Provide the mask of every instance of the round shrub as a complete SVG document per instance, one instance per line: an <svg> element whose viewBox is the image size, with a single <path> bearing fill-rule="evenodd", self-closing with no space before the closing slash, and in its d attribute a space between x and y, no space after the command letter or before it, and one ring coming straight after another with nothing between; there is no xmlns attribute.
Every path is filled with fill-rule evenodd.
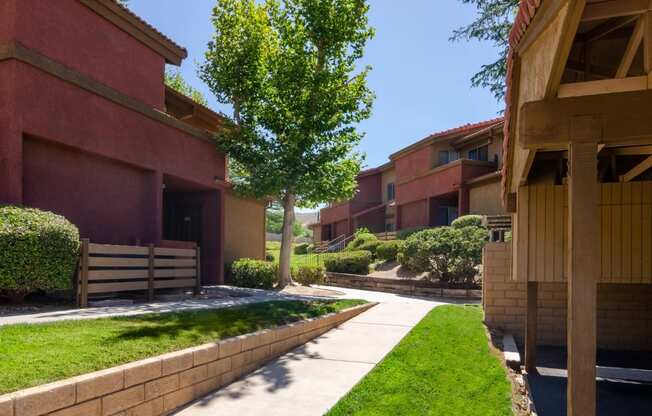
<svg viewBox="0 0 652 416"><path fill-rule="evenodd" d="M382 242L378 245L376 251L376 255L380 260L389 261L395 261L400 247L405 243L401 240L393 240L389 241Z"/></svg>
<svg viewBox="0 0 652 416"><path fill-rule="evenodd" d="M78 228L62 216L40 210L15 206L0 206L0 289L18 302L27 294L36 290L44 290L67 289L71 287L72 279L79 254L80 242Z"/></svg>
<svg viewBox="0 0 652 416"><path fill-rule="evenodd" d="M231 266L231 271L232 281L234 286L261 289L272 289L277 282L278 278L278 264L266 261L245 258L234 261Z"/></svg>
<svg viewBox="0 0 652 416"><path fill-rule="evenodd" d="M467 215L456 218L450 225L454 228L462 228L471 226L476 227L483 227L482 220L482 216L478 215Z"/></svg>
<svg viewBox="0 0 652 416"><path fill-rule="evenodd" d="M294 254L299 255L303 255L308 254L308 252L310 244L306 243L302 243L294 246Z"/></svg>
<svg viewBox="0 0 652 416"><path fill-rule="evenodd" d="M355 251L362 250L362 246L374 246L374 251L376 243L379 241L375 235L369 232L365 228L357 231L352 241L347 244L346 250L351 251Z"/></svg>
<svg viewBox="0 0 652 416"><path fill-rule="evenodd" d="M292 272L292 276L293 280L302 285L307 286L315 284L319 284L324 283L325 277L325 270L323 266L319 265L303 265L293 268Z"/></svg>
<svg viewBox="0 0 652 416"><path fill-rule="evenodd" d="M273 262L275 261L275 257L273 253L268 251L267 251L265 256L265 260L269 262Z"/></svg>
<svg viewBox="0 0 652 416"><path fill-rule="evenodd" d="M356 274L365 275L369 273L369 266L372 260L372 254L368 251L345 251L343 252L329 255L323 260L327 271L337 273Z"/></svg>
<svg viewBox="0 0 652 416"><path fill-rule="evenodd" d="M400 240L404 240L411 236L412 235L417 233L421 231L429 229L430 227L423 226L419 226L417 227L407 228L399 230L396 234L396 238Z"/></svg>
<svg viewBox="0 0 652 416"><path fill-rule="evenodd" d="M399 249L397 259L402 266L409 270L416 272L430 272L432 278L445 282L459 281L471 282L474 278L477 271L476 268L481 261L482 249L487 239L487 234L484 228L470 226L461 228L447 227L440 227L420 232L409 237Z"/></svg>

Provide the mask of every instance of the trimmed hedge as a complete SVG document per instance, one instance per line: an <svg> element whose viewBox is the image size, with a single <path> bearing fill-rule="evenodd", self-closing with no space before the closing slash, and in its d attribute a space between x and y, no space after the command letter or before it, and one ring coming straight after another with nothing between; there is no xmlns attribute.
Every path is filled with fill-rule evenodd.
<svg viewBox="0 0 652 416"><path fill-rule="evenodd" d="M232 281L234 286L261 289L272 289L278 281L278 264L271 262L245 258L234 261L231 266L231 271Z"/></svg>
<svg viewBox="0 0 652 416"><path fill-rule="evenodd" d="M382 242L377 246L376 255L380 260L389 261L395 261L400 247L404 244L404 240L392 240Z"/></svg>
<svg viewBox="0 0 652 416"><path fill-rule="evenodd" d="M482 220L482 216L478 215L465 215L467 216L462 216L452 221L451 226L454 228L462 228L471 226L474 227L483 227Z"/></svg>
<svg viewBox="0 0 652 416"><path fill-rule="evenodd" d="M303 255L308 254L310 244L306 243L302 243L294 246L294 254L299 255Z"/></svg>
<svg viewBox="0 0 652 416"><path fill-rule="evenodd" d="M354 239L346 246L346 251L369 251L372 255L372 257L375 257L377 247L382 243L376 236L365 229L361 229L356 232Z"/></svg>
<svg viewBox="0 0 652 416"><path fill-rule="evenodd" d="M325 270L323 266L319 265L302 265L297 267L293 268L292 272L292 276L293 280L300 284L304 286L308 286L314 284L319 284L324 283L325 279Z"/></svg>
<svg viewBox="0 0 652 416"><path fill-rule="evenodd" d="M396 238L400 240L404 240L415 234L424 230L430 229L430 227L422 226L416 226L418 227L407 228L399 230L396 234Z"/></svg>
<svg viewBox="0 0 652 416"><path fill-rule="evenodd" d="M372 261L372 254L368 251L345 251L343 252L329 255L325 257L324 262L327 271L337 273L357 274L364 275L369 273L369 267Z"/></svg>
<svg viewBox="0 0 652 416"><path fill-rule="evenodd" d="M70 289L79 253L80 241L78 228L62 216L37 209L8 205L0 207L0 290L6 292L13 300L20 301L26 295L37 290Z"/></svg>

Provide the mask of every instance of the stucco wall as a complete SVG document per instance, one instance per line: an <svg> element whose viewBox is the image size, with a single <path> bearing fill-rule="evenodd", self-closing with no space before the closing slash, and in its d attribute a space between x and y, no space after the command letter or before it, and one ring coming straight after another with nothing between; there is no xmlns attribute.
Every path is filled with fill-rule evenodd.
<svg viewBox="0 0 652 416"><path fill-rule="evenodd" d="M419 226L425 226L429 224L428 215L428 200L422 200L399 206L399 213L400 229L404 229Z"/></svg>
<svg viewBox="0 0 652 416"><path fill-rule="evenodd" d="M652 284L598 284L597 338L598 346L605 349L652 350ZM483 258L484 269L483 278L483 302L486 322L489 326L512 332L521 342L524 335L527 303L525 282L516 282L511 279L511 243L489 243L485 248ZM539 283L538 298L538 342L542 345L565 345L566 339L567 283Z"/></svg>
<svg viewBox="0 0 652 416"><path fill-rule="evenodd" d="M474 184L469 190L470 199L469 214L488 215L506 215L506 212L503 207L501 201L501 192L500 177L495 180Z"/></svg>
<svg viewBox="0 0 652 416"><path fill-rule="evenodd" d="M264 259L265 253L265 206L264 202L241 198L231 192L227 192L225 199L225 244L224 251L225 261L228 262L241 258L245 258Z"/></svg>
<svg viewBox="0 0 652 416"><path fill-rule="evenodd" d="M0 42L13 38L26 47L37 51L103 83L123 93L160 109L164 109L164 93L163 74L165 61L163 57L76 0L57 0L55 6L41 0L6 0L2 3L8 3L9 13L0 14L0 27L13 20L17 23L12 34L0 30Z"/></svg>
<svg viewBox="0 0 652 416"><path fill-rule="evenodd" d="M394 169L390 169L382 173L381 180L382 202L388 202L387 187L389 183L395 183L395 194L396 192L396 173Z"/></svg>

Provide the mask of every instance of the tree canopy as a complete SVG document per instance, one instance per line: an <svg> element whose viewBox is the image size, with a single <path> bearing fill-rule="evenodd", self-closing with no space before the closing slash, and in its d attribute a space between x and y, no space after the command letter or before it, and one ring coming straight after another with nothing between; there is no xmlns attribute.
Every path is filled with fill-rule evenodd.
<svg viewBox="0 0 652 416"><path fill-rule="evenodd" d="M289 280L289 265L295 205L313 207L322 202L351 198L356 190L355 177L360 169L363 156L353 151L363 135L356 129L357 123L369 117L374 96L367 84L368 67L359 69L356 65L374 31L369 25L367 15L369 8L366 0L268 0L261 2L250 0L218 0L213 12L212 20L215 30L199 72L201 77L221 103L232 104L234 111L231 126L217 136L217 146L231 155L233 175L237 191L256 197L271 197L279 201L284 209L283 236L280 270L282 286Z"/></svg>
<svg viewBox="0 0 652 416"><path fill-rule="evenodd" d="M473 4L477 8L478 14L476 20L469 24L454 30L451 37L452 41L469 40L489 41L500 50L498 58L493 62L482 65L481 69L471 78L472 86L477 87L489 88L498 101L504 97L505 91L506 61L509 45L509 35L520 0L459 0L466 4Z"/></svg>
<svg viewBox="0 0 652 416"><path fill-rule="evenodd" d="M165 70L165 84L171 88L184 95L192 99L196 102L200 104L205 106L207 105L207 101L203 94L198 90L194 89L183 77L179 71L169 70Z"/></svg>

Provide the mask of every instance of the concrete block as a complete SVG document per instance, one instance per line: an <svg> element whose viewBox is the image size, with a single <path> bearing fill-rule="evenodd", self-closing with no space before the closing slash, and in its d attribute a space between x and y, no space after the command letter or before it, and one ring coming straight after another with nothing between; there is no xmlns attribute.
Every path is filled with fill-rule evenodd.
<svg viewBox="0 0 652 416"><path fill-rule="evenodd" d="M15 396L15 416L37 416L42 415L69 407L75 404L76 396L76 383L67 381L48 384L26 390Z"/></svg>
<svg viewBox="0 0 652 416"><path fill-rule="evenodd" d="M207 373L208 377L215 377L227 372L231 370L232 366L232 357L227 357L207 364Z"/></svg>
<svg viewBox="0 0 652 416"><path fill-rule="evenodd" d="M8 395L3 395L5 396L0 396L0 416L14 416L14 402L13 397L12 397Z"/></svg>
<svg viewBox="0 0 652 416"><path fill-rule="evenodd" d="M76 402L79 403L95 398L103 396L120 390L124 388L124 368L118 367L97 372L78 377L76 379Z"/></svg>
<svg viewBox="0 0 652 416"><path fill-rule="evenodd" d="M252 352L250 349L249 351L245 351L232 357L231 356L232 364L232 368L234 369L239 368L244 366L252 361Z"/></svg>
<svg viewBox="0 0 652 416"><path fill-rule="evenodd" d="M136 406L144 401L144 385L140 385L111 394L102 398L102 416L108 416L130 408Z"/></svg>
<svg viewBox="0 0 652 416"><path fill-rule="evenodd" d="M177 352L167 354L161 357L162 367L162 376L164 376L183 371L187 369L192 368L194 361L193 353L190 349Z"/></svg>
<svg viewBox="0 0 652 416"><path fill-rule="evenodd" d="M157 357L139 361L124 366L125 388L126 388L158 378L162 377L162 368L161 359Z"/></svg>
<svg viewBox="0 0 652 416"><path fill-rule="evenodd" d="M271 357L271 349L270 345L264 345L262 346L257 348L252 351L252 357L253 361L260 361L265 360Z"/></svg>
<svg viewBox="0 0 652 416"><path fill-rule="evenodd" d="M208 378L208 374L207 370L209 365L202 365L184 371L179 374L179 385L181 388L189 386L195 384Z"/></svg>
<svg viewBox="0 0 652 416"><path fill-rule="evenodd" d="M154 400L148 401L126 411L124 416L159 416L164 414L163 402L163 398L161 397Z"/></svg>
<svg viewBox="0 0 652 416"><path fill-rule="evenodd" d="M204 364L217 360L219 356L219 344L208 344L195 348L193 351L194 362L194 366L198 366Z"/></svg>
<svg viewBox="0 0 652 416"><path fill-rule="evenodd" d="M213 377L203 381L194 385L193 386L193 396L198 399L220 388L222 381L222 376L216 376L218 377Z"/></svg>
<svg viewBox="0 0 652 416"><path fill-rule="evenodd" d="M49 414L49 416L101 416L101 399L97 399L80 404Z"/></svg>
<svg viewBox="0 0 652 416"><path fill-rule="evenodd" d="M220 359L226 357L232 356L238 354L242 351L242 339L239 337L233 337L235 338L230 338L219 342L219 352L218 356Z"/></svg>
<svg viewBox="0 0 652 416"><path fill-rule="evenodd" d="M194 400L194 393L193 388L194 387L191 386L181 389L163 396L163 412L167 413L184 405Z"/></svg>
<svg viewBox="0 0 652 416"><path fill-rule="evenodd" d="M145 400L151 400L155 398L159 397L179 389L179 374L174 374L169 376L163 377L156 380L151 381L145 384Z"/></svg>

